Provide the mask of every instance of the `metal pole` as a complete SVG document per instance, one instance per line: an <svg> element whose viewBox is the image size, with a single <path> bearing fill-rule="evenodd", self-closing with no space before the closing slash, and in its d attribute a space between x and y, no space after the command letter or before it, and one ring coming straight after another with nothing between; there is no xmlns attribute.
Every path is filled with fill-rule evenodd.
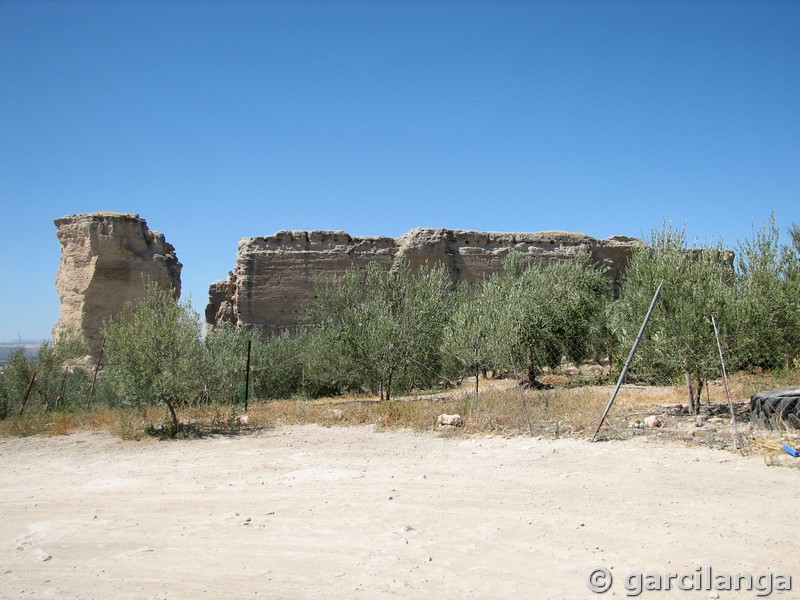
<svg viewBox="0 0 800 600"><path fill-rule="evenodd" d="M641 326L640 330L634 342L629 355L620 374L616 387L611 396L591 441L595 441L598 433L603 424L618 393L623 383L628 370L642 337L654 309L663 287L663 279L659 285L654 295L649 308Z"/></svg>
<svg viewBox="0 0 800 600"><path fill-rule="evenodd" d="M714 317L712 314L712 323L714 330L719 353L721 362L723 380L731 415L733 430L733 440L735 448L741 449L740 440L738 434L735 413L730 393L726 369L720 339L718 328Z"/></svg>

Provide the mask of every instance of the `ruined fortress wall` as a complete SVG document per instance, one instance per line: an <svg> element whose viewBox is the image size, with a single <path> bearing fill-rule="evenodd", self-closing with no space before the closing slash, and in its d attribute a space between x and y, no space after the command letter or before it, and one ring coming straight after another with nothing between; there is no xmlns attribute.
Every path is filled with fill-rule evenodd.
<svg viewBox="0 0 800 600"><path fill-rule="evenodd" d="M477 283L502 270L503 260L511 249L518 250L527 262L547 262L567 259L581 253L587 253L593 262L603 268L616 287L633 250L642 244L638 239L620 236L599 240L583 234L563 232L513 233L480 232L444 229L416 228L396 239L385 237L352 237L344 231L280 231L273 236L242 239L239 244L236 266L227 279L210 284L206 321L212 325L228 322L267 333L273 333L298 325L304 310L313 300L318 285L342 275L351 267L364 268L371 261L388 270L403 256L413 268L443 264L454 282Z"/></svg>
<svg viewBox="0 0 800 600"><path fill-rule="evenodd" d="M241 326L258 328L266 332L275 332L297 325L305 307L313 301L316 286L346 272L350 267L365 268L369 262L376 262L388 270L393 265L396 252L395 239L384 237L368 237L354 238L342 231L280 231L272 236L240 239L235 269L226 280L211 283L206 316L208 324L231 322Z"/></svg>
<svg viewBox="0 0 800 600"><path fill-rule="evenodd" d="M56 219L55 223L62 253L56 280L56 288L61 301L60 317L53 330L54 339L67 331L82 336L87 342L93 355L98 353L102 340L101 328L103 320L118 313L127 301L144 296L144 280L150 280L165 288L173 288L176 299L180 294L180 274L182 266L178 260L172 245L166 242L163 235L148 228L146 221L135 214L108 212L74 214Z"/></svg>

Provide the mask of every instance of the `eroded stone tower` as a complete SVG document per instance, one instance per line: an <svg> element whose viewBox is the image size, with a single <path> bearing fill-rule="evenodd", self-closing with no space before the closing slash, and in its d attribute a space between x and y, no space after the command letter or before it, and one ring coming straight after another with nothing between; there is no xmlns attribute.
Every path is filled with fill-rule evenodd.
<svg viewBox="0 0 800 600"><path fill-rule="evenodd" d="M61 300L60 317L53 330L54 339L67 332L82 336L87 342L93 355L98 354L102 340L101 328L103 320L118 313L128 301L144 296L144 283L149 280L166 289L172 288L177 299L180 295L181 283L180 276L182 265L178 260L173 246L166 242L162 234L149 229L145 220L135 214L111 212L74 214L56 219L57 235L62 247L61 261L56 279L56 289Z"/></svg>

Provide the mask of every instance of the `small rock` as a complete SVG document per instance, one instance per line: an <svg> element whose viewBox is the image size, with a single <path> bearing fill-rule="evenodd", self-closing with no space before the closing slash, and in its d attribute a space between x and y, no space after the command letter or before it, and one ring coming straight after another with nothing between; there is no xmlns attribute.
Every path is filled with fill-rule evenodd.
<svg viewBox="0 0 800 600"><path fill-rule="evenodd" d="M437 425L441 427L446 426L455 427L459 427L463 425L463 421L461 416L457 414L450 415L446 414L440 414L437 419Z"/></svg>
<svg viewBox="0 0 800 600"><path fill-rule="evenodd" d="M629 423L629 427L635 429L644 429L645 425L639 420L635 420L637 421L632 421Z"/></svg>
<svg viewBox="0 0 800 600"><path fill-rule="evenodd" d="M240 415L237 419L237 423L240 425L248 425L249 423L249 419L248 415Z"/></svg>
<svg viewBox="0 0 800 600"><path fill-rule="evenodd" d="M712 599L719 599L720 597L719 593L717 592L711 592L708 597Z"/></svg>
<svg viewBox="0 0 800 600"><path fill-rule="evenodd" d="M697 415L696 419L695 420L695 426L698 427L702 427L705 423L707 419L708 418L704 415Z"/></svg>
<svg viewBox="0 0 800 600"><path fill-rule="evenodd" d="M657 428L663 426L663 422L659 416L655 415L652 415L645 418L644 423L647 428Z"/></svg>
<svg viewBox="0 0 800 600"><path fill-rule="evenodd" d="M40 551L39 555L39 559L41 562L45 562L50 560L52 559L52 555L44 551Z"/></svg>

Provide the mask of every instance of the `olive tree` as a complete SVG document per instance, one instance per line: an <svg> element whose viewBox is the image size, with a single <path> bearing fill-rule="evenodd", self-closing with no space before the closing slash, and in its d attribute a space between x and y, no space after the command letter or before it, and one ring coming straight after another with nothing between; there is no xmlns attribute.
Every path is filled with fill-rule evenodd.
<svg viewBox="0 0 800 600"><path fill-rule="evenodd" d="M463 283L455 293L454 308L444 330L441 350L447 374L453 373L459 377L465 373L473 375L475 379L475 396L478 397L480 373L489 367L490 342L493 325L489 294L484 293L484 284L471 286Z"/></svg>
<svg viewBox="0 0 800 600"><path fill-rule="evenodd" d="M104 323L103 329L106 340L107 364L104 375L109 378L119 402L126 405L143 406L151 404L163 404L168 409L172 422L172 434L177 434L179 424L177 410L179 406L194 402L203 395L203 352L200 317L192 308L190 302L180 303L174 299L171 290L165 290L153 283L147 283L144 297L127 303L121 312Z"/></svg>
<svg viewBox="0 0 800 600"><path fill-rule="evenodd" d="M321 290L312 314L328 340L336 345L347 358L348 380L354 376L383 399L391 399L392 390L428 384L437 378L441 369L440 342L450 307L449 281L443 267L424 267L414 272L405 260L400 259L391 271L384 271L377 263L370 263L364 272L352 269L343 276Z"/></svg>
<svg viewBox="0 0 800 600"><path fill-rule="evenodd" d="M238 401L246 379L248 343L251 347L251 357L260 356L260 348L263 343L261 336L256 333L229 323L224 323L217 326L209 327L203 343L203 361L202 380L205 399L213 402L232 403Z"/></svg>
<svg viewBox="0 0 800 600"><path fill-rule="evenodd" d="M493 361L515 369L521 366L526 369L528 382L534 386L538 386L537 377L543 368L556 368L566 359L578 363L596 355L605 316L605 307L610 296L610 284L601 271L591 264L587 255L547 264L532 264L525 267L519 254L513 251L506 259L504 273L489 280L484 287L487 311L493 318L489 353Z"/></svg>
<svg viewBox="0 0 800 600"><path fill-rule="evenodd" d="M649 383L673 383L681 374L686 382L690 410L694 413L698 410L704 382L721 371L711 317L716 316L724 336L732 327L732 309L735 274L731 264L731 254L720 246L686 249L685 234L666 223L661 231L654 231L645 245L634 253L626 269L619 300L614 303L611 312L611 324L618 346L626 349L631 347L659 282L664 281L663 289L629 373Z"/></svg>
<svg viewBox="0 0 800 600"><path fill-rule="evenodd" d="M24 410L42 410L46 411L77 406L80 400L85 400L88 390L89 376L85 369L78 364L78 359L87 353L87 348L84 342L75 336L63 335L54 341L47 340L42 343L34 356L28 356L23 348L15 348L9 355L4 367L0 372L0 419ZM27 391L27 404L23 405Z"/></svg>
<svg viewBox="0 0 800 600"><path fill-rule="evenodd" d="M791 244L781 244L779 231L775 224L774 215L754 234L753 239L740 242L737 257L739 276L737 288L736 317L737 330L734 355L735 364L740 368L756 368L772 369L788 367L800 356L800 229L795 223L789 230Z"/></svg>

